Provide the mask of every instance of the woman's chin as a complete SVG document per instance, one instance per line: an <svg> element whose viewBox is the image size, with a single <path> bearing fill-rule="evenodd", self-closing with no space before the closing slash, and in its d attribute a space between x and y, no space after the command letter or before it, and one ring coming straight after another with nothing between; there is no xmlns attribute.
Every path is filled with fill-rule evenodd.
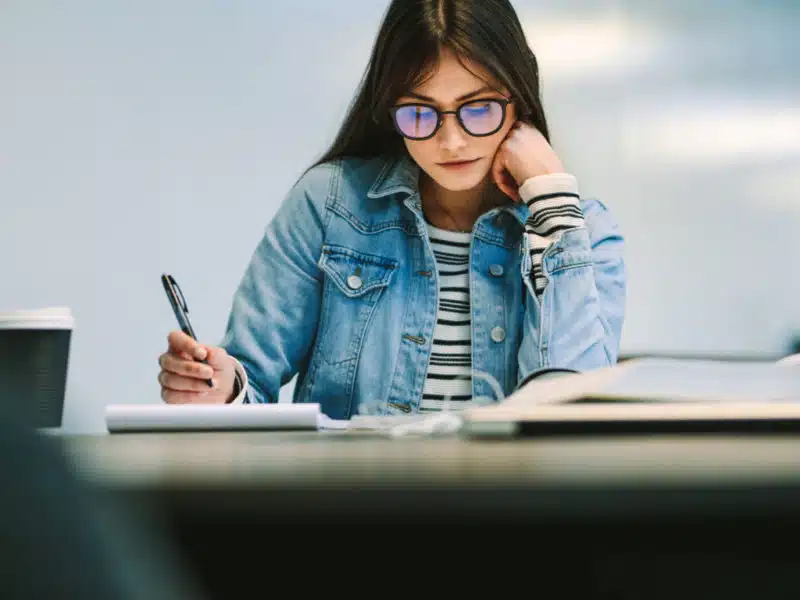
<svg viewBox="0 0 800 600"><path fill-rule="evenodd" d="M483 169L475 170L471 172L451 173L447 169L440 167L436 167L434 173L429 173L432 179L441 187L452 192L459 192L471 190L483 184L486 179L488 172Z"/></svg>

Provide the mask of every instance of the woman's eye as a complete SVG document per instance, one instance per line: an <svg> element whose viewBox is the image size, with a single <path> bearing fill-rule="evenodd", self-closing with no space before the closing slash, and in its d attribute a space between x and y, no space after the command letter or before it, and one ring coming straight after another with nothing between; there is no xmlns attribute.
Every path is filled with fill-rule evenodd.
<svg viewBox="0 0 800 600"><path fill-rule="evenodd" d="M465 107L465 110L473 114L481 114L489 111L491 106L492 105L488 102L484 103L474 104Z"/></svg>

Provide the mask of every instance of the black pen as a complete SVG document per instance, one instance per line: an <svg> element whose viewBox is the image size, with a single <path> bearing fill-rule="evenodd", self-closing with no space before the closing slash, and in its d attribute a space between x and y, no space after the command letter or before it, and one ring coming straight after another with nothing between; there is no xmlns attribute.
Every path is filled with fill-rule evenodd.
<svg viewBox="0 0 800 600"><path fill-rule="evenodd" d="M176 281L171 275L163 274L161 277L162 283L175 315L180 329L186 334L196 341L197 339L188 317L189 310L184 297ZM206 380L209 387L213 387L213 382L211 378ZM208 364L206 360L201 360L202 364Z"/></svg>

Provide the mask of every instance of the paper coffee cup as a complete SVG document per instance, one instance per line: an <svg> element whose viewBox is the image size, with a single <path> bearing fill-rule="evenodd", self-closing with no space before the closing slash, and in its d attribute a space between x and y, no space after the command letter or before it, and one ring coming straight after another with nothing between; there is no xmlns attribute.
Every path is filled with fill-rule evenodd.
<svg viewBox="0 0 800 600"><path fill-rule="evenodd" d="M24 310L0 313L0 402L8 409L26 419L36 428L57 428L62 427L71 340L74 327L74 318L68 308L49 308L40 310Z"/></svg>

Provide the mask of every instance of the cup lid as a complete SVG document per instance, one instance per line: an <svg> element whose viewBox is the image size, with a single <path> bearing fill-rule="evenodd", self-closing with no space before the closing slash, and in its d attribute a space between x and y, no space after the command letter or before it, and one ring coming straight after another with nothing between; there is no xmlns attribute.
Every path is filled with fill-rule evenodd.
<svg viewBox="0 0 800 600"><path fill-rule="evenodd" d="M37 309L6 311L0 311L0 329L70 329L74 328L74 318L69 307L46 307L48 308Z"/></svg>

